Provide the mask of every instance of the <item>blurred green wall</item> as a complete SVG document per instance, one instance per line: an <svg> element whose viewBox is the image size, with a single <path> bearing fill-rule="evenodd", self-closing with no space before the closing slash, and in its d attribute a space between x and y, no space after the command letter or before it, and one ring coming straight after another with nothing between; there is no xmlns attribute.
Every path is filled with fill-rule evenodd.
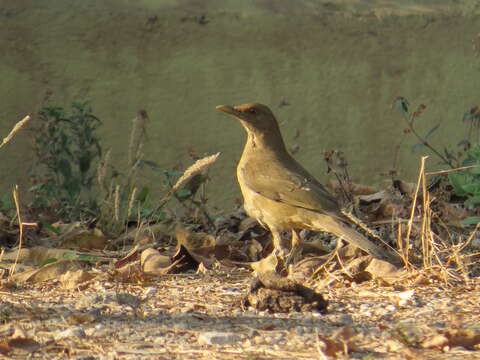
<svg viewBox="0 0 480 360"><path fill-rule="evenodd" d="M214 110L217 104L236 104L254 101L270 105L280 121L287 144L300 147L295 156L320 178L325 181L324 150L341 149L346 155L353 180L370 184L379 183L392 165L393 153L405 127L402 118L389 107L397 95L405 96L414 106L424 102L428 106L418 126L424 133L441 121L441 126L432 141L440 145L453 144L463 138L467 127L462 121L463 113L471 106L479 103L480 65L474 47L480 27L478 6L471 1L373 1L267 0L259 1L209 0L77 1L57 0L45 2L25 0L17 2L0 1L0 74L0 136L4 136L15 123L28 113L36 113L45 103L66 106L73 100L91 99L95 112L105 123L100 131L105 148L111 148L117 167L126 163L131 121L138 109L145 109L150 117L145 155L164 168L186 168L191 162L189 150L201 156L219 151L223 154L211 169L210 198L219 208L230 208L238 196L234 168L244 142L244 132L233 119ZM4 194L17 182L25 190L28 183L26 174L33 160L30 144L31 133L24 131L0 152L0 188ZM404 142L400 157L401 177L414 180L421 151L412 154L409 147L416 142L410 137ZM146 171L144 181L154 189L161 190L160 174ZM437 158L432 158L429 165L438 167Z"/></svg>

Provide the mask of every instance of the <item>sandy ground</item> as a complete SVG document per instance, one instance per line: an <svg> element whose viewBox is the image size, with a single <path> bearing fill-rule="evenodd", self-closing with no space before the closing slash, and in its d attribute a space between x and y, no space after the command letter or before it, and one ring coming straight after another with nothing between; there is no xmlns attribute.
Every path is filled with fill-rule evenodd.
<svg viewBox="0 0 480 360"><path fill-rule="evenodd" d="M16 331L34 343L33 347L17 348L9 354L10 358L20 359L29 354L29 358L56 359L60 358L89 359L321 359L326 350L324 340L340 329L347 327L357 337L348 343L351 352L338 358L361 359L479 359L478 352L461 347L438 349L423 349L422 344L429 338L453 329L467 329L478 333L479 317L476 298L480 295L478 281L466 286L447 288L438 283L427 286L378 286L371 282L351 287L343 286L320 290L330 302L327 314L311 313L269 314L240 308L240 301L248 286L250 274L237 270L231 273L186 274L166 276L160 280L128 285L106 280L94 282L80 290L64 290L55 281L39 286L21 286L15 289L1 291L2 300L1 311L3 324L0 328L2 339L8 339Z"/></svg>

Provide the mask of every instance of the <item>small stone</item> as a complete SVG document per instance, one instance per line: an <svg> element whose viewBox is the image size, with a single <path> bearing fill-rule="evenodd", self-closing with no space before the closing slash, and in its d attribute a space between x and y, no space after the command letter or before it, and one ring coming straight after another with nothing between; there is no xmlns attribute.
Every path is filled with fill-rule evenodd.
<svg viewBox="0 0 480 360"><path fill-rule="evenodd" d="M338 318L337 322L342 325L352 324L353 323L353 319L351 315L349 314L341 314Z"/></svg>
<svg viewBox="0 0 480 360"><path fill-rule="evenodd" d="M144 294L147 298L148 297L155 294L157 292L157 288L155 287L149 287L145 290Z"/></svg>
<svg viewBox="0 0 480 360"><path fill-rule="evenodd" d="M235 333L227 332L219 332L213 331L215 332L204 332L199 335L198 340L200 344L207 344L211 345L215 344L220 345L232 343L237 342L241 340L241 336Z"/></svg>
<svg viewBox="0 0 480 360"><path fill-rule="evenodd" d="M179 321L175 323L174 322L173 327L176 329L181 329L185 330L186 329L190 329L192 328L192 324L187 321Z"/></svg>
<svg viewBox="0 0 480 360"><path fill-rule="evenodd" d="M65 330L58 333L54 336L55 340L59 340L72 337L82 338L86 338L86 334L84 330L80 327L76 327L74 328L70 328Z"/></svg>
<svg viewBox="0 0 480 360"><path fill-rule="evenodd" d="M395 306L391 304L392 305L388 305L386 308L387 311L391 312L396 311L396 307Z"/></svg>
<svg viewBox="0 0 480 360"><path fill-rule="evenodd" d="M104 333L105 328L106 328L104 324L97 324L95 327L91 328L85 330L86 335L89 336L98 336Z"/></svg>
<svg viewBox="0 0 480 360"><path fill-rule="evenodd" d="M130 306L134 308L138 307L141 301L139 297L128 293L123 292L117 294L117 300L118 304L122 305L126 305Z"/></svg>
<svg viewBox="0 0 480 360"><path fill-rule="evenodd" d="M91 355L79 355L73 358L75 360L95 360L95 357Z"/></svg>

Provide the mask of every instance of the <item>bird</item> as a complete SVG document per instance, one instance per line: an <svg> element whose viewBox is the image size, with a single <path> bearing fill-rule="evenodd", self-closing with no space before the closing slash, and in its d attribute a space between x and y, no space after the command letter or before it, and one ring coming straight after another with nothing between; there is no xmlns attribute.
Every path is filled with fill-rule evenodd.
<svg viewBox="0 0 480 360"><path fill-rule="evenodd" d="M332 233L361 249L376 258L397 264L401 262L397 254L383 249L349 226L351 220L343 213L335 197L298 162L288 152L275 116L268 106L257 103L247 103L238 106L220 105L215 108L238 119L247 133L247 137L243 152L237 166L237 178L244 201L244 209L249 216L254 218L264 227L269 229L273 237L274 252L282 259L287 259L286 264L292 260L291 255L301 246L300 230L305 229ZM291 243L280 234L286 231L291 231Z"/></svg>

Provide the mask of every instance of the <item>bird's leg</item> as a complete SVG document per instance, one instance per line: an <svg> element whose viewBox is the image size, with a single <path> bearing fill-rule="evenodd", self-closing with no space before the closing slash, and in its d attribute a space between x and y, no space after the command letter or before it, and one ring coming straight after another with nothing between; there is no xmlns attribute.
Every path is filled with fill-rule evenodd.
<svg viewBox="0 0 480 360"><path fill-rule="evenodd" d="M291 250L287 257L286 258L286 264L289 265L295 263L300 256L301 256L302 250L301 238L299 233L298 230L292 229Z"/></svg>
<svg viewBox="0 0 480 360"><path fill-rule="evenodd" d="M285 260L287 256L288 252L288 246L286 245L284 240L281 235L281 231L277 230L279 229L274 229L270 228L273 238L274 251L277 256L283 260Z"/></svg>

